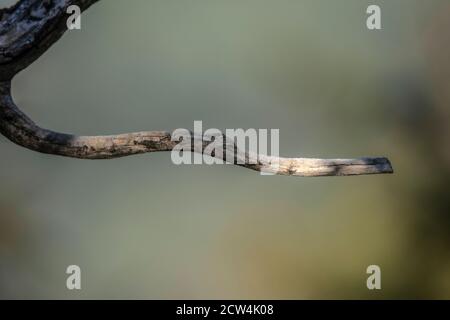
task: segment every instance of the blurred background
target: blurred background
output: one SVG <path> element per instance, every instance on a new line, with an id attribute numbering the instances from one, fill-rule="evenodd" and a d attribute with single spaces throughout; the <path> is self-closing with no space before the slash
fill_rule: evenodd
<path id="1" fill-rule="evenodd" d="M 0 298 L 123 299 L 308 299 L 450 298 L 450 81 L 450 3 L 446 0 L 342 0 L 175 0 L 129 1 L 109 0 L 99 2 L 82 15 L 82 29 L 68 32 L 45 55 L 14 79 L 13 95 L 21 109 L 43 127 L 79 134 L 109 134 L 145 130 L 193 129 L 193 120 L 202 120 L 205 128 L 280 128 L 281 155 L 332 158 L 388 156 L 394 165 L 395 175 L 320 178 L 266 177 L 236 166 L 172 165 L 169 153 L 149 154 L 108 161 L 83 161 L 35 153 L 16 146 L 0 135 Z M 366 9 L 371 4 L 381 5 L 383 30 L 370 32 L 366 27 Z M 81 266 L 83 290 L 66 290 L 66 267 L 72 264 Z M 382 290 L 368 291 L 366 268 L 373 263 L 382 267 Z M 3 8 L 16 1 L 0 1 Z"/>

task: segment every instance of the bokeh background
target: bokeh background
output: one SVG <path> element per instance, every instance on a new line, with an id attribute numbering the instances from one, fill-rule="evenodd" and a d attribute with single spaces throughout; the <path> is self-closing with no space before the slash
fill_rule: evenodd
<path id="1" fill-rule="evenodd" d="M 40 125 L 60 131 L 82 134 L 111 134 L 130 131 L 192 129 L 194 120 L 203 120 L 205 128 L 279 128 L 282 156 L 332 157 L 389 156 L 395 169 L 395 175 L 320 178 L 266 177 L 236 166 L 174 166 L 169 153 L 149 154 L 109 161 L 82 161 L 35 153 L 17 146 L 0 136 L 0 298 L 197 299 L 307 299 L 450 298 L 450 82 L 450 4 L 448 0 L 341 0 L 175 0 L 129 1 L 109 0 L 99 2 L 82 15 L 82 30 L 69 32 L 40 59 L 14 79 L 13 93 L 18 105 Z M 366 27 L 366 9 L 371 3 L 381 5 L 383 30 L 370 32 Z M 66 266 L 78 264 L 82 271 L 82 291 L 66 290 Z M 373 263 L 382 269 L 382 291 L 369 291 L 366 287 L 366 268 Z M 1 7 L 16 2 L 2 0 Z"/>

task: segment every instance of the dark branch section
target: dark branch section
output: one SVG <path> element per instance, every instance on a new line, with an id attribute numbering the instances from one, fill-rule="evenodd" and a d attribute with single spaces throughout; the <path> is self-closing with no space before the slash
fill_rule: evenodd
<path id="1" fill-rule="evenodd" d="M 143 153 L 172 150 L 179 142 L 171 140 L 171 133 L 163 131 L 138 132 L 107 136 L 79 136 L 56 132 L 39 127 L 16 106 L 11 95 L 11 80 L 19 72 L 35 61 L 67 31 L 67 8 L 72 5 L 77 5 L 83 11 L 99 0 L 23 0 L 9 8 L 0 10 L 0 133 L 16 144 L 37 152 L 83 159 L 108 159 Z M 392 166 L 387 158 L 335 159 L 279 158 L 262 155 L 252 155 L 238 149 L 234 142 L 224 137 L 224 149 L 233 150 L 234 159 L 245 159 L 244 163 L 233 160 L 232 163 L 254 170 L 274 174 L 301 176 L 337 176 L 392 173 Z M 207 144 L 201 138 L 192 136 L 189 142 L 189 149 L 194 152 L 203 153 Z M 218 159 L 227 160 L 222 153 L 213 155 Z M 195 147 L 199 141 L 201 148 Z"/>
<path id="2" fill-rule="evenodd" d="M 78 5 L 82 11 L 99 0 L 24 0 L 19 2 L 11 8 L 3 9 L 0 14 L 0 81 L 11 80 L 14 75 L 28 66 L 38 58 L 54 43 L 63 35 L 67 28 L 66 23 L 68 16 L 65 12 L 70 5 Z"/>

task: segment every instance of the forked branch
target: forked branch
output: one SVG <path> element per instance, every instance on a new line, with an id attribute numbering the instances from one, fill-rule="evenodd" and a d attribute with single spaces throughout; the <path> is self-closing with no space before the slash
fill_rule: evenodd
<path id="1" fill-rule="evenodd" d="M 99 0 L 22 0 L 12 7 L 0 11 L 0 132 L 11 141 L 26 148 L 43 153 L 83 159 L 108 159 L 143 153 L 172 150 L 178 142 L 171 140 L 171 133 L 163 131 L 140 132 L 106 136 L 78 136 L 56 132 L 39 127 L 16 106 L 11 95 L 11 81 L 14 76 L 37 59 L 54 43 L 62 36 L 67 29 L 66 23 L 67 17 L 66 10 L 71 5 L 78 5 L 82 11 Z M 228 143 L 225 148 L 233 148 L 237 158 L 243 158 L 249 161 L 238 165 L 251 169 L 284 175 L 303 176 L 329 176 L 392 173 L 392 166 L 387 158 L 334 159 L 278 158 L 259 155 L 256 159 Z M 195 143 L 192 143 L 192 151 L 202 153 L 204 149 L 204 141 L 200 149 L 194 147 Z M 221 160 L 223 156 L 215 155 Z"/>

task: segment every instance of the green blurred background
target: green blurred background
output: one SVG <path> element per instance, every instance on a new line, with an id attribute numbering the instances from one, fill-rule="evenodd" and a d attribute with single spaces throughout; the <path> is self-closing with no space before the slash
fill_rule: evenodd
<path id="1" fill-rule="evenodd" d="M 82 15 L 82 30 L 68 32 L 40 59 L 14 79 L 13 94 L 19 106 L 40 125 L 60 131 L 82 134 L 108 134 L 144 130 L 193 129 L 193 120 L 203 120 L 204 128 L 279 128 L 282 156 L 331 157 L 388 156 L 394 165 L 395 175 L 320 178 L 266 177 L 236 166 L 174 166 L 168 153 L 150 154 L 108 161 L 84 161 L 39 154 L 23 149 L 0 137 L 0 298 L 132 298 L 165 299 L 244 298 L 251 299 L 358 298 L 450 298 L 450 149 L 450 2 L 446 0 L 341 0 L 179 0 L 129 1 L 109 0 L 99 2 Z M 383 30 L 370 32 L 366 27 L 366 8 L 371 4 L 381 5 Z M 82 269 L 82 291 L 67 291 L 65 268 L 74 263 Z M 378 264 L 382 272 L 382 290 L 369 291 L 366 287 L 366 266 Z M 3 7 L 16 1 L 0 1 Z"/>

